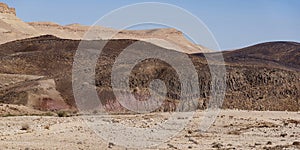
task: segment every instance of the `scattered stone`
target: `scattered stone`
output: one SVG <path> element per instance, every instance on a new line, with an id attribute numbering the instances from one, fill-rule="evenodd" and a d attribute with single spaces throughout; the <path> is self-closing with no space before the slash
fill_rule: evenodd
<path id="1" fill-rule="evenodd" d="M 191 138 L 189 138 L 189 141 L 194 143 L 195 144 L 199 144 L 197 141 Z"/>
<path id="2" fill-rule="evenodd" d="M 108 147 L 108 148 L 112 148 L 115 144 L 111 142 L 109 142 Z"/>
<path id="3" fill-rule="evenodd" d="M 300 142 L 299 141 L 295 141 L 294 143 L 293 141 L 293 145 L 295 145 L 299 146 L 300 144 Z"/>
<path id="4" fill-rule="evenodd" d="M 47 125 L 43 128 L 49 130 L 51 128 L 49 127 L 51 126 Z"/>
<path id="5" fill-rule="evenodd" d="M 187 117 L 177 117 L 177 119 L 184 120 L 182 119 L 187 119 Z"/>
<path id="6" fill-rule="evenodd" d="M 112 119 L 112 123 L 119 123 L 120 121 L 116 119 Z"/>
<path id="7" fill-rule="evenodd" d="M 295 124 L 296 127 L 299 123 L 300 125 L 300 120 L 299 120 L 290 119 L 286 121 L 293 124 Z"/>
<path id="8" fill-rule="evenodd" d="M 286 137 L 287 135 L 287 133 L 281 133 L 280 136 L 282 137 Z"/>
<path id="9" fill-rule="evenodd" d="M 171 144 L 166 144 L 171 148 L 178 149 L 178 148 Z"/>
<path id="10" fill-rule="evenodd" d="M 20 130 L 29 130 L 29 128 L 30 128 L 28 124 L 24 124 L 22 125 Z"/>
<path id="11" fill-rule="evenodd" d="M 235 131 L 229 131 L 228 134 L 236 135 L 240 135 L 242 133 L 239 131 L 233 130 Z"/>
<path id="12" fill-rule="evenodd" d="M 273 142 L 269 141 L 265 144 L 268 145 L 272 145 L 272 143 Z"/>
<path id="13" fill-rule="evenodd" d="M 213 145 L 212 148 L 220 148 L 224 146 L 220 143 L 215 143 L 215 142 L 211 144 Z"/>

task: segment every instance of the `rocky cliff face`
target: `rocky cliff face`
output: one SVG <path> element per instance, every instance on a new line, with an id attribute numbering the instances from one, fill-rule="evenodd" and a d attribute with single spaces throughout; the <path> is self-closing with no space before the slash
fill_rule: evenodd
<path id="1" fill-rule="evenodd" d="M 286 44 L 281 50 L 277 49 L 279 43 L 274 42 L 265 47 L 259 45 L 251 48 L 256 49 L 256 63 L 251 63 L 253 56 L 244 55 L 240 56 L 240 52 L 246 53 L 243 49 L 224 54 L 226 63 L 226 84 L 227 88 L 223 106 L 222 108 L 254 110 L 282 110 L 299 111 L 300 107 L 300 78 L 299 67 L 290 65 L 291 60 L 298 60 L 300 51 L 299 46 Z M 0 48 L 0 73 L 17 74 L 29 74 L 33 75 L 44 76 L 55 81 L 56 85 L 55 89 L 61 94 L 64 100 L 68 105 L 75 106 L 72 88 L 71 72 L 74 54 L 80 41 L 68 40 L 64 40 L 51 36 L 44 36 L 35 38 L 17 41 L 1 45 Z M 164 81 L 168 89 L 167 97 L 163 105 L 159 110 L 168 111 L 176 110 L 180 96 L 181 85 L 175 70 L 171 66 L 161 61 L 155 59 L 151 59 L 138 64 L 132 71 L 130 77 L 130 86 L 135 96 L 141 100 L 145 100 L 149 95 L 147 89 L 150 82 L 154 79 L 160 79 Z M 115 111 L 124 109 L 117 102 L 111 88 L 111 70 L 116 58 L 124 48 L 135 42 L 134 40 L 111 40 L 105 47 L 97 65 L 95 83 L 100 97 L 106 109 Z M 210 97 L 211 76 L 205 58 L 202 54 L 188 55 L 192 60 L 198 73 L 200 96 L 198 108 L 202 109 L 207 107 L 207 103 Z M 13 97 L 13 92 L 4 90 L 0 88 L 0 100 L 9 97 Z M 268 61 L 262 53 L 266 51 L 281 51 L 283 55 L 269 55 Z M 287 62 L 282 61 L 274 63 L 274 61 L 291 54 L 292 52 L 295 57 Z M 157 47 L 149 43 L 145 43 L 145 47 L 155 47 L 163 51 L 167 51 L 167 49 Z M 132 55 L 139 55 L 138 49 Z M 246 51 L 251 51 L 247 47 Z M 15 93 L 17 95 L 23 92 Z M 14 96 L 18 98 L 23 96 Z M 20 87 L 18 89 L 22 91 Z"/>
<path id="2" fill-rule="evenodd" d="M 0 13 L 7 14 L 9 14 L 16 15 L 16 11 L 15 8 L 10 8 L 7 4 L 3 3 L 0 2 Z"/>
<path id="3" fill-rule="evenodd" d="M 16 16 L 16 13 L 14 8 L 10 8 L 5 4 L 4 3 L 0 3 L 0 34 L 1 38 L 0 40 L 0 44 L 11 41 L 15 40 L 22 39 L 30 37 L 38 36 L 39 35 L 36 29 L 24 22 Z"/>

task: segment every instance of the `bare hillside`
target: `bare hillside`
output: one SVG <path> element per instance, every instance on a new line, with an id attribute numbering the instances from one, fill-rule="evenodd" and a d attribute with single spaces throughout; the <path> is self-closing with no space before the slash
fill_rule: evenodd
<path id="1" fill-rule="evenodd" d="M 238 53 L 246 53 L 248 48 L 225 53 L 226 69 L 226 80 L 227 90 L 222 108 L 256 110 L 282 110 L 299 111 L 300 81 L 299 67 L 297 65 L 291 66 L 292 60 L 297 61 L 292 64 L 297 64 L 299 51 L 298 47 L 292 46 L 289 48 L 285 46 L 279 50 L 276 46 L 276 50 L 286 55 L 269 55 L 268 60 L 261 56 L 256 58 L 255 64 L 252 64 L 252 55 L 260 56 L 265 51 L 265 47 L 260 48 L 255 46 L 251 48 L 257 49 L 256 54 L 239 56 Z M 0 96 L 3 103 L 20 103 L 17 101 L 10 101 L 18 99 L 27 105 L 32 101 L 30 95 L 31 91 L 24 87 L 42 84 L 46 81 L 51 82 L 52 92 L 47 91 L 41 92 L 37 97 L 45 100 L 45 105 L 33 105 L 45 109 L 58 109 L 66 103 L 70 107 L 75 107 L 74 98 L 72 92 L 72 87 L 71 72 L 74 55 L 80 41 L 63 39 L 52 36 L 43 36 L 39 37 L 16 41 L 0 45 L 0 73 L 26 75 L 44 76 L 44 79 L 34 80 L 28 80 L 23 84 L 16 84 L 8 89 L 6 88 L 0 89 Z M 144 99 L 147 94 L 147 89 L 150 82 L 154 79 L 160 79 L 165 82 L 168 89 L 167 98 L 161 110 L 166 111 L 174 110 L 177 106 L 180 95 L 180 83 L 176 71 L 169 65 L 159 60 L 154 59 L 150 59 L 137 65 L 132 71 L 130 77 L 130 86 L 133 89 L 141 89 L 135 92 L 137 97 Z M 103 104 L 108 104 L 106 109 L 113 110 L 121 110 L 120 105 L 108 106 L 116 102 L 111 87 L 111 70 L 117 56 L 121 53 L 123 49 L 137 41 L 133 40 L 126 40 L 118 39 L 110 40 L 105 47 L 98 61 L 96 71 L 96 85 Z M 205 108 L 210 95 L 210 85 L 211 77 L 204 54 L 189 55 L 197 70 L 200 88 L 199 110 Z M 171 51 L 166 49 L 144 42 L 144 47 L 150 51 L 156 49 L 163 51 Z M 94 48 L 100 43 L 108 41 L 86 41 Z M 273 62 L 278 59 L 281 60 L 287 55 L 296 57 L 288 60 L 290 62 L 283 61 Z M 132 53 L 132 56 L 137 57 L 141 54 L 138 49 Z M 50 93 L 57 93 L 63 97 L 58 98 Z M 272 51 L 273 46 L 269 46 L 267 50 Z M 39 99 L 32 99 L 39 104 Z M 61 99 L 65 102 L 60 105 Z M 278 45 L 276 42 L 271 45 Z M 120 69 L 127 66 L 120 66 Z"/>
<path id="2" fill-rule="evenodd" d="M 55 23 L 49 22 L 34 22 L 28 23 L 24 22 L 16 16 L 15 8 L 9 8 L 5 3 L 0 3 L 0 22 L 0 36 L 2 37 L 0 40 L 0 44 L 11 41 L 28 38 L 36 36 L 45 35 L 53 35 L 60 38 L 68 39 L 79 40 L 84 38 L 84 34 L 89 30 L 90 26 L 83 26 L 78 24 L 74 24 L 63 26 Z M 118 31 L 114 29 L 98 26 L 93 27 L 96 33 L 102 33 L 95 39 L 106 39 L 112 34 L 117 32 L 118 34 L 112 38 L 117 39 L 133 39 L 138 40 L 147 41 L 162 47 L 186 53 L 210 52 L 211 50 L 202 46 L 193 43 L 186 39 L 183 34 L 179 31 L 174 29 L 166 29 L 144 30 L 130 30 Z"/>

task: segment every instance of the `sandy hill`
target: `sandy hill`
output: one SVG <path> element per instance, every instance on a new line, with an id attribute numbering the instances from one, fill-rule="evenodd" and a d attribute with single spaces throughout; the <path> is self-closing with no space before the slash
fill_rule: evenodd
<path id="1" fill-rule="evenodd" d="M 5 3 L 0 3 L 0 36 L 2 37 L 0 40 L 0 44 L 19 39 L 22 39 L 42 35 L 53 35 L 61 38 L 78 40 L 83 38 L 84 34 L 87 32 L 90 27 L 77 24 L 73 24 L 64 26 L 54 23 L 48 22 L 34 22 L 28 23 L 24 22 L 16 16 L 15 8 L 9 8 Z M 114 38 L 117 39 L 131 39 L 147 41 L 162 47 L 186 53 L 210 52 L 211 50 L 199 45 L 195 44 L 186 39 L 183 34 L 179 31 L 174 29 L 156 29 L 154 30 L 125 30 L 118 33 Z M 97 33 L 100 32 L 101 36 L 96 39 L 107 39 L 107 35 L 109 35 L 116 32 L 116 30 L 109 28 L 98 26 L 95 28 Z"/>
<path id="2" fill-rule="evenodd" d="M 39 35 L 39 34 L 34 27 L 33 27 L 28 24 L 24 22 L 20 19 L 16 17 L 16 13 L 14 8 L 9 8 L 6 4 L 2 3 L 0 3 L 0 32 L 1 38 L 0 43 L 4 43 L 9 41 L 13 41 L 13 40 L 26 38 Z"/>

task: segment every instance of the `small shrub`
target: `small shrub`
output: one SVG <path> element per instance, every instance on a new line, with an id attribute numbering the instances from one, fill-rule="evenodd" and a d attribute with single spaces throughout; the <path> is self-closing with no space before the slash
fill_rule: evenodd
<path id="1" fill-rule="evenodd" d="M 16 116 L 16 115 L 8 113 L 9 114 L 5 114 L 1 116 L 3 117 L 9 117 Z"/>
<path id="2" fill-rule="evenodd" d="M 97 114 L 98 112 L 99 111 L 95 110 L 94 109 L 93 114 Z"/>
<path id="3" fill-rule="evenodd" d="M 61 111 L 57 112 L 58 117 L 69 117 L 68 113 L 65 111 Z"/>
<path id="4" fill-rule="evenodd" d="M 52 116 L 56 114 L 51 112 L 47 112 L 41 115 L 44 116 Z"/>

